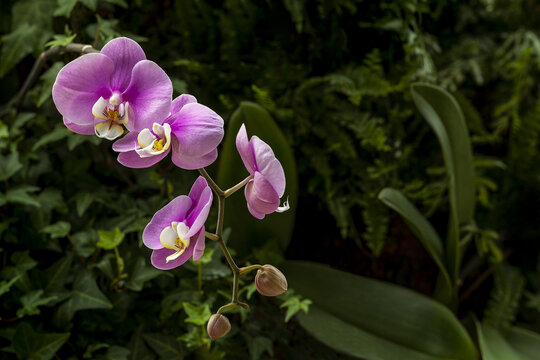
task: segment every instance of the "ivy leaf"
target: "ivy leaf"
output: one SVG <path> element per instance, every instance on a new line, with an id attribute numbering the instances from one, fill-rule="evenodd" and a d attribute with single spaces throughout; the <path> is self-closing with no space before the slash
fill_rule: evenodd
<path id="1" fill-rule="evenodd" d="M 42 146 L 53 142 L 58 141 L 70 135 L 70 130 L 63 126 L 62 127 L 58 127 L 53 130 L 52 132 L 48 133 L 42 137 L 33 145 L 32 150 L 32 151 L 36 151 L 38 149 Z"/>
<path id="2" fill-rule="evenodd" d="M 190 331 L 179 337 L 178 340 L 182 341 L 190 349 L 196 349 L 204 345 L 208 340 L 206 333 L 200 327 L 196 326 L 192 326 Z"/>
<path id="3" fill-rule="evenodd" d="M 20 298 L 21 303 L 23 307 L 17 310 L 17 316 L 22 317 L 26 315 L 36 315 L 40 314 L 39 306 L 43 306 L 48 304 L 57 299 L 58 298 L 54 296 L 42 298 L 44 291 L 42 290 L 36 290 L 28 293 Z"/>
<path id="4" fill-rule="evenodd" d="M 183 355 L 180 348 L 177 340 L 173 336 L 161 334 L 144 334 L 143 336 L 146 342 L 150 347 L 153 350 L 159 355 L 161 359 L 183 359 Z"/>
<path id="5" fill-rule="evenodd" d="M 63 257 L 54 264 L 46 271 L 47 275 L 48 282 L 45 288 L 46 292 L 58 291 L 63 289 L 71 270 L 71 266 L 73 258 L 73 253 L 69 253 Z"/>
<path id="6" fill-rule="evenodd" d="M 266 351 L 272 358 L 274 357 L 273 346 L 271 339 L 262 336 L 258 336 L 251 340 L 248 345 L 249 350 L 250 354 L 252 360 L 256 360 L 260 359 L 262 354 Z"/>
<path id="7" fill-rule="evenodd" d="M 0 282 L 0 296 L 8 292 L 13 284 L 19 280 L 22 276 L 22 274 L 19 274 L 8 281 L 4 280 Z"/>
<path id="8" fill-rule="evenodd" d="M 63 221 L 60 221 L 56 223 L 45 227 L 40 231 L 47 234 L 49 234 L 53 239 L 56 238 L 62 238 L 67 236 L 71 229 L 71 225 L 67 222 Z"/>
<path id="9" fill-rule="evenodd" d="M 150 280 L 160 275 L 168 275 L 169 273 L 155 269 L 154 267 L 147 266 L 144 257 L 139 257 L 135 262 L 130 273 L 130 275 L 126 283 L 126 287 L 131 290 L 136 291 L 141 291 L 145 282 Z"/>
<path id="10" fill-rule="evenodd" d="M 301 300 L 301 295 L 295 295 L 288 299 L 280 305 L 280 308 L 287 308 L 285 319 L 285 322 L 288 322 L 292 316 L 294 316 L 297 312 L 301 310 L 307 314 L 309 310 L 309 305 L 311 305 L 312 301 L 308 299 Z"/>
<path id="11" fill-rule="evenodd" d="M 74 281 L 71 299 L 62 304 L 58 310 L 57 319 L 60 324 L 64 324 L 70 321 L 76 312 L 81 310 L 96 309 L 111 309 L 113 306 L 104 294 L 99 289 L 90 271 L 84 270 L 78 273 Z"/>
<path id="12" fill-rule="evenodd" d="M 208 304 L 203 304 L 199 306 L 194 305 L 186 302 L 183 302 L 182 304 L 185 311 L 188 316 L 184 321 L 187 323 L 191 323 L 202 326 L 205 325 L 211 316 L 211 312 Z"/>
<path id="13" fill-rule="evenodd" d="M 5 35 L 2 40 L 3 44 L 0 59 L 0 78 L 2 77 L 20 61 L 32 52 L 34 48 L 34 39 L 38 36 L 40 29 L 35 25 L 30 25 L 27 23 L 23 23 L 17 27 L 17 29 L 9 34 Z"/>
<path id="14" fill-rule="evenodd" d="M 18 152 L 13 152 L 8 155 L 4 156 L 0 154 L 0 181 L 4 181 L 8 179 L 22 169 L 22 165 L 19 160 L 19 156 Z"/>
<path id="15" fill-rule="evenodd" d="M 19 359 L 36 360 L 47 360 L 52 359 L 55 354 L 69 338 L 70 333 L 36 333 L 28 323 L 21 323 L 16 329 L 12 345 Z"/>
<path id="16" fill-rule="evenodd" d="M 113 231 L 98 230 L 99 239 L 97 243 L 97 247 L 102 248 L 106 250 L 112 250 L 120 244 L 124 238 L 125 234 L 121 232 L 119 228 L 115 228 Z"/>
<path id="17" fill-rule="evenodd" d="M 78 216 L 81 217 L 96 198 L 95 193 L 85 192 L 76 195 L 75 199 L 76 203 L 76 207 Z"/>
<path id="18" fill-rule="evenodd" d="M 80 256 L 85 258 L 91 255 L 96 249 L 97 238 L 95 230 L 91 229 L 90 230 L 78 232 L 72 235 L 72 238 L 75 245 L 75 252 Z"/>
<path id="19" fill-rule="evenodd" d="M 37 207 L 41 207 L 40 203 L 36 199 L 27 193 L 38 191 L 39 187 L 32 186 L 26 185 L 22 186 L 8 190 L 5 196 L 7 202 L 11 203 L 15 203 Z"/>
<path id="20" fill-rule="evenodd" d="M 58 0 L 58 6 L 52 15 L 57 16 L 63 16 L 67 18 L 69 18 L 70 15 L 72 11 L 78 0 Z"/>

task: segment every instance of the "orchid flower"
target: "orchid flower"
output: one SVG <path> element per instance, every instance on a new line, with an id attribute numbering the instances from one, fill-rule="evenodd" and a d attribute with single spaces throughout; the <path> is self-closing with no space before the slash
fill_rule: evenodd
<path id="1" fill-rule="evenodd" d="M 197 102 L 196 98 L 190 95 L 185 94 L 173 99 L 170 116 L 159 122 L 154 122 L 151 127 L 131 132 L 113 144 L 113 150 L 119 152 L 118 161 L 125 166 L 133 168 L 143 168 L 148 167 L 160 161 L 172 150 L 172 160 L 174 164 L 183 169 L 197 169 L 210 165 L 217 157 L 217 148 L 223 137 L 223 119 L 211 109 Z"/>
<path id="2" fill-rule="evenodd" d="M 99 53 L 86 54 L 65 65 L 58 74 L 52 90 L 53 100 L 58 110 L 62 114 L 65 126 L 74 132 L 87 135 L 95 134 L 100 137 L 112 140 L 124 134 L 124 126 L 130 131 L 140 131 L 151 126 L 155 120 L 167 117 L 171 108 L 172 84 L 165 72 L 154 62 L 147 60 L 143 50 L 135 41 L 127 38 L 116 38 L 107 43 Z"/>
<path id="3" fill-rule="evenodd" d="M 212 192 L 206 181 L 201 175 L 193 185 L 188 196 L 184 195 L 178 196 L 161 209 L 157 211 L 143 233 L 143 243 L 152 250 L 151 262 L 157 269 L 168 270 L 184 264 L 191 256 L 195 262 L 203 256 L 205 245 L 205 229 L 204 225 L 209 213 L 213 197 Z"/>
<path id="4" fill-rule="evenodd" d="M 274 154 L 270 146 L 256 136 L 252 136 L 249 141 L 244 123 L 242 125 L 236 137 L 236 146 L 246 168 L 253 178 L 246 185 L 244 190 L 249 212 L 256 218 L 263 219 L 265 215 L 275 212 L 283 212 L 289 209 L 289 205 L 287 200 L 281 208 L 280 205 L 280 199 L 284 193 L 286 182 L 283 168 L 281 164 Z"/>

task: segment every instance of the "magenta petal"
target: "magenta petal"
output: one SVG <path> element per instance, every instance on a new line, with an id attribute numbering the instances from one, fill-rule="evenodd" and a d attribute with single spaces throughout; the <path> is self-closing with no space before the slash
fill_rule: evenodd
<path id="1" fill-rule="evenodd" d="M 238 132 L 236 139 L 236 146 L 239 153 L 246 168 L 250 174 L 254 174 L 255 168 L 254 157 L 251 145 L 248 139 L 247 132 L 244 124 L 243 123 Z"/>
<path id="2" fill-rule="evenodd" d="M 168 116 L 171 108 L 172 84 L 169 78 L 166 74 L 158 65 L 151 61 L 145 60 L 139 62 L 134 66 L 130 83 L 128 87 L 122 95 L 123 101 L 128 101 L 133 112 L 133 118 L 130 118 L 127 127 L 131 130 L 140 131 L 146 128 L 151 128 L 154 122 L 162 123 Z"/>
<path id="3" fill-rule="evenodd" d="M 198 201 L 202 194 L 204 189 L 208 188 L 208 184 L 206 180 L 203 176 L 199 176 L 194 183 L 191 188 L 188 196 L 195 202 L 199 202 Z"/>
<path id="4" fill-rule="evenodd" d="M 253 216 L 258 219 L 262 220 L 265 216 L 265 214 L 257 212 L 258 211 L 253 210 L 248 201 L 247 205 L 248 209 L 248 210 L 252 215 Z"/>
<path id="5" fill-rule="evenodd" d="M 183 169 L 192 170 L 197 169 L 208 166 L 214 162 L 217 158 L 218 154 L 217 149 L 214 149 L 207 154 L 202 156 L 192 157 L 182 154 L 179 150 L 179 146 L 177 138 L 172 138 L 172 160 L 175 165 Z"/>
<path id="6" fill-rule="evenodd" d="M 122 152 L 118 155 L 117 159 L 119 163 L 127 167 L 134 168 L 146 168 L 151 166 L 155 164 L 164 158 L 170 152 L 170 148 L 168 150 L 161 154 L 149 157 L 141 158 L 137 152 L 135 151 Z"/>
<path id="7" fill-rule="evenodd" d="M 279 202 L 280 198 L 270 182 L 259 172 L 255 172 L 254 179 L 249 181 L 245 188 L 245 196 L 249 205 L 255 212 L 263 214 L 269 214 L 275 211 L 279 206 Z"/>
<path id="8" fill-rule="evenodd" d="M 143 241 L 146 246 L 151 249 L 159 249 L 163 248 L 160 241 L 160 235 L 163 229 L 172 225 L 170 224 L 174 221 L 180 222 L 184 220 L 192 204 L 192 200 L 187 196 L 183 195 L 177 197 L 155 213 L 152 219 L 143 231 Z"/>
<path id="9" fill-rule="evenodd" d="M 111 75 L 112 75 L 114 66 L 112 61 L 106 55 L 95 53 L 84 55 L 74 60 L 63 67 L 58 74 L 52 89 L 52 94 L 53 100 L 59 112 L 72 123 L 85 126 L 95 123 L 92 113 L 92 108 L 95 103 L 100 97 L 109 98 L 111 93 L 109 88 Z"/>
<path id="10" fill-rule="evenodd" d="M 187 94 L 182 94 L 174 99 L 172 102 L 171 111 L 172 114 L 178 113 L 182 108 L 185 105 L 189 103 L 197 103 L 197 101 L 195 97 L 191 95 Z"/>
<path id="11" fill-rule="evenodd" d="M 136 132 L 130 132 L 120 139 L 114 142 L 112 146 L 112 149 L 117 152 L 125 152 L 134 151 L 138 146 L 138 140 L 137 142 L 138 133 Z"/>
<path id="12" fill-rule="evenodd" d="M 280 198 L 283 196 L 286 182 L 283 168 L 280 162 L 276 158 L 270 146 L 256 136 L 252 136 L 251 143 L 252 147 L 253 147 L 257 170 L 271 183 Z"/>
<path id="13" fill-rule="evenodd" d="M 181 108 L 180 112 L 171 114 L 171 126 L 172 132 L 177 139 L 179 144 L 178 151 L 183 155 L 190 157 L 199 157 L 209 153 L 217 147 L 223 138 L 224 133 L 223 126 L 223 120 L 219 115 L 209 108 L 203 105 L 196 103 L 188 103 Z"/>
<path id="14" fill-rule="evenodd" d="M 196 242 L 194 246 L 193 255 L 193 259 L 194 261 L 198 261 L 204 254 L 205 246 L 205 228 L 203 227 L 197 235 Z"/>
<path id="15" fill-rule="evenodd" d="M 177 267 L 185 263 L 193 254 L 195 245 L 192 241 L 185 252 L 176 259 L 172 260 L 167 263 L 166 260 L 167 256 L 171 255 L 176 251 L 164 248 L 155 250 L 152 252 L 151 259 L 152 265 L 159 269 L 164 270 L 169 270 Z"/>
<path id="16" fill-rule="evenodd" d="M 123 92 L 127 87 L 129 85 L 133 69 L 136 63 L 147 58 L 143 50 L 135 41 L 121 36 L 110 41 L 102 48 L 101 53 L 109 57 L 114 62 L 114 73 L 112 74 L 110 86 L 113 91 Z"/>
<path id="17" fill-rule="evenodd" d="M 187 222 L 190 227 L 190 229 L 186 235 L 188 237 L 194 236 L 204 225 L 209 213 L 213 198 L 211 189 L 207 186 L 202 192 L 195 207 L 191 211 L 188 216 Z"/>
<path id="18" fill-rule="evenodd" d="M 76 133 L 86 135 L 94 135 L 95 131 L 94 124 L 86 125 L 78 125 L 71 122 L 64 117 L 63 120 L 65 126 L 70 130 Z"/>

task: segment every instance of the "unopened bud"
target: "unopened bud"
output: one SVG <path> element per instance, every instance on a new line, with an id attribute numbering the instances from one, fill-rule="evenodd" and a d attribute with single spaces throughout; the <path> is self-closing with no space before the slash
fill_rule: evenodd
<path id="1" fill-rule="evenodd" d="M 268 296 L 276 296 L 281 294 L 287 291 L 288 286 L 287 281 L 284 275 L 275 267 L 269 264 L 262 266 L 262 268 L 258 270 L 255 278 L 255 282 L 257 290 L 261 295 Z"/>
<path id="2" fill-rule="evenodd" d="M 221 338 L 227 334 L 231 330 L 231 325 L 227 317 L 220 314 L 213 314 L 210 318 L 207 325 L 207 332 L 211 339 Z"/>

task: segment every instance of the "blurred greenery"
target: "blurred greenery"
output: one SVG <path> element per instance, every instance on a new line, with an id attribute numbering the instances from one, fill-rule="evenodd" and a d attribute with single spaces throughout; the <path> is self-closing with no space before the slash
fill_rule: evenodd
<path id="1" fill-rule="evenodd" d="M 404 346 L 414 356 L 462 358 L 450 335 L 458 333 L 465 356 L 487 359 L 536 359 L 540 350 L 540 291 L 540 170 L 538 163 L 540 136 L 540 6 L 536 0 L 483 0 L 471 1 L 383 0 L 378 2 L 354 0 L 166 0 L 9 0 L 0 2 L 0 299 L 0 359 L 184 359 L 333 359 L 342 358 L 393 359 L 391 351 Z M 117 35 L 138 40 L 148 57 L 164 68 L 172 80 L 175 95 L 188 92 L 223 116 L 228 139 L 219 149 L 230 162 L 237 161 L 231 141 L 239 125 L 234 112 L 248 105 L 274 122 L 273 130 L 247 128 L 249 134 L 271 142 L 279 133 L 276 151 L 296 174 L 288 177 L 291 213 L 268 215 L 252 233 L 272 226 L 272 236 L 246 235 L 241 222 L 248 212 L 240 206 L 225 215 L 235 219 L 226 233 L 240 266 L 258 263 L 280 264 L 284 259 L 305 260 L 317 270 L 325 263 L 336 269 L 324 283 L 293 266 L 286 274 L 293 289 L 276 298 L 264 298 L 255 292 L 251 275 L 240 279 L 240 296 L 249 301 L 251 311 L 238 308 L 228 314 L 233 329 L 225 338 L 210 342 L 203 323 L 229 298 L 230 272 L 217 245 L 209 240 L 203 260 L 167 272 L 154 269 L 141 239 L 142 231 L 156 210 L 176 196 L 187 192 L 197 175 L 165 161 L 149 169 L 133 170 L 120 166 L 107 140 L 67 132 L 50 96 L 57 72 L 76 55 L 61 53 L 46 61 L 23 98 L 16 97 L 42 51 L 74 42 L 88 44 L 98 49 Z M 451 95 L 462 113 L 472 146 L 473 176 L 453 190 L 451 167 L 410 88 L 418 81 Z M 455 295 L 453 313 L 429 297 L 436 293 L 440 268 L 418 230 L 407 228 L 412 212 L 441 240 Z M 408 313 L 417 302 L 450 319 L 449 338 L 420 338 L 413 348 L 402 337 Z M 398 215 L 377 198 L 383 188 L 393 188 L 403 196 L 409 209 Z M 473 222 L 467 213 L 450 222 L 457 192 L 466 203 L 476 203 Z M 357 315 L 377 311 L 394 335 L 387 341 L 375 320 Z M 353 294 L 364 307 L 349 311 L 338 300 Z M 442 329 L 422 318 L 422 310 L 412 323 L 424 329 Z M 471 165 L 467 154 L 452 158 L 454 168 Z M 453 237 L 455 266 L 449 267 L 448 236 Z M 246 176 L 244 168 L 228 168 L 230 178 Z M 225 172 L 218 162 L 207 169 L 212 176 Z M 390 295 L 380 299 L 369 287 L 385 289 Z M 213 208 L 206 226 L 212 231 L 217 212 Z M 454 352 L 431 352 L 434 345 Z M 405 313 L 389 317 L 395 307 Z M 416 300 L 404 304 L 402 294 Z M 233 195 L 242 206 L 242 193 Z M 349 281 L 359 285 L 341 286 Z"/>

